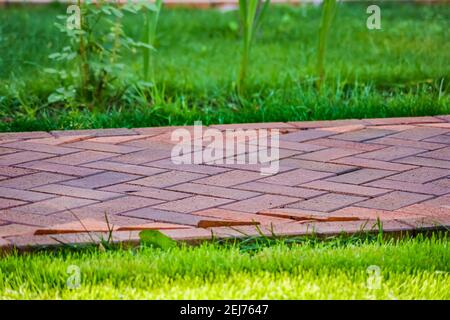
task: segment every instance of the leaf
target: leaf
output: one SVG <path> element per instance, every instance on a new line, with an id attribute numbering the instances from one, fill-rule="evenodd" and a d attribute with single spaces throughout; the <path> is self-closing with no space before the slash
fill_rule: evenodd
<path id="1" fill-rule="evenodd" d="M 113 14 L 114 15 L 119 18 L 122 18 L 123 16 L 123 14 L 119 9 L 112 7 L 110 9 Z"/>
<path id="2" fill-rule="evenodd" d="M 134 5 L 130 5 L 126 4 L 128 5 L 124 5 L 122 9 L 125 11 L 135 14 L 137 13 L 137 11 Z"/>
<path id="3" fill-rule="evenodd" d="M 60 58 L 61 54 L 59 53 L 53 53 L 49 55 L 48 58 L 51 59 L 56 59 Z"/>
<path id="4" fill-rule="evenodd" d="M 140 47 L 147 48 L 147 49 L 156 51 L 156 50 L 153 46 L 143 42 L 133 42 L 132 45 L 134 45 L 136 47 Z"/>
<path id="5" fill-rule="evenodd" d="M 47 99 L 48 103 L 53 103 L 57 102 L 64 101 L 64 96 L 60 94 L 55 93 L 51 93 L 53 94 L 49 95 Z"/>
<path id="6" fill-rule="evenodd" d="M 239 27 L 239 25 L 234 21 L 230 21 L 228 25 L 230 30 L 233 31 L 238 31 Z"/>
<path id="7" fill-rule="evenodd" d="M 99 243 L 98 246 L 99 251 L 102 252 L 106 252 L 106 250 L 103 244 L 101 243 Z"/>
<path id="8" fill-rule="evenodd" d="M 324 64 L 326 49 L 327 39 L 331 26 L 333 20 L 336 12 L 336 0 L 325 0 L 323 4 L 322 11 L 322 15 L 319 30 L 319 42 L 317 56 L 317 60 L 316 71 L 318 78 L 317 85 L 320 87 L 321 84 L 325 75 Z"/>
<path id="9" fill-rule="evenodd" d="M 152 87 L 155 85 L 151 82 L 142 81 L 138 81 L 137 85 L 141 87 L 148 88 Z"/>
<path id="10" fill-rule="evenodd" d="M 50 74 L 55 74 L 59 73 L 59 71 L 55 69 L 51 68 L 44 68 L 43 71 Z"/>
<path id="11" fill-rule="evenodd" d="M 169 237 L 157 230 L 144 230 L 139 233 L 139 236 L 142 244 L 153 247 L 158 248 L 165 250 L 175 247 L 176 247 L 177 243 Z"/>
<path id="12" fill-rule="evenodd" d="M 72 60 L 76 58 L 77 57 L 77 53 L 73 52 L 69 54 L 68 54 L 66 58 L 68 60 Z"/>
<path id="13" fill-rule="evenodd" d="M 257 29 L 266 13 L 270 4 L 270 0 L 266 0 L 263 2 L 259 2 L 257 10 L 257 16 L 255 19 L 255 28 Z"/>
<path id="14" fill-rule="evenodd" d="M 101 11 L 107 15 L 111 15 L 111 8 L 107 7 L 109 6 L 105 6 L 101 8 Z"/>

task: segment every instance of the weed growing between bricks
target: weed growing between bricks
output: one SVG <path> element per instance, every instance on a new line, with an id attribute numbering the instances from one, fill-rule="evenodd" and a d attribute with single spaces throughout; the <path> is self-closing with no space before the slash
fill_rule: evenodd
<path id="1" fill-rule="evenodd" d="M 90 240 L 82 244 L 74 244 L 58 241 L 58 245 L 48 245 L 17 248 L 11 248 L 0 251 L 0 256 L 16 255 L 39 254 L 60 254 L 77 253 L 81 254 L 88 253 L 96 253 L 120 251 L 129 251 L 137 253 L 141 250 L 152 249 L 166 251 L 176 248 L 181 249 L 194 249 L 200 246 L 209 246 L 224 249 L 237 249 L 242 253 L 248 253 L 257 252 L 263 249 L 281 245 L 286 247 L 299 246 L 314 246 L 337 247 L 351 245 L 359 246 L 369 244 L 376 244 L 383 245 L 403 241 L 418 239 L 447 239 L 450 235 L 450 229 L 438 227 L 426 230 L 420 230 L 389 232 L 387 233 L 383 231 L 381 222 L 377 222 L 379 229 L 372 231 L 362 231 L 350 234 L 344 232 L 334 235 L 323 235 L 312 232 L 309 236 L 278 236 L 274 233 L 270 236 L 265 235 L 261 232 L 256 236 L 249 236 L 243 233 L 239 237 L 217 238 L 213 236 L 211 240 L 201 240 L 177 241 L 176 245 L 172 247 L 163 247 L 140 240 L 123 241 L 119 242 L 113 241 L 114 231 L 111 230 L 108 235 L 97 238 L 93 233 L 87 232 L 88 236 Z"/>

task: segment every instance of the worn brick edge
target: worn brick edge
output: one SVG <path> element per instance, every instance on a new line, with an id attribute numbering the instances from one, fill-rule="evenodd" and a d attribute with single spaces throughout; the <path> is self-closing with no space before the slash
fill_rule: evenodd
<path id="1" fill-rule="evenodd" d="M 224 130 L 237 128 L 246 129 L 316 129 L 350 125 L 378 126 L 389 125 L 421 124 L 444 123 L 450 123 L 450 115 L 439 115 L 437 116 L 413 117 L 362 119 L 329 120 L 311 121 L 287 122 L 246 123 L 224 124 L 213 124 L 204 127 L 209 127 Z M 161 126 L 163 127 L 127 128 L 86 129 L 74 130 L 55 130 L 47 132 L 43 131 L 17 132 L 0 132 L 0 140 L 15 139 L 19 140 L 26 139 L 36 139 L 77 135 L 86 135 L 86 139 L 97 137 L 101 137 L 131 135 L 158 135 L 166 133 L 176 128 L 180 128 L 180 126 Z"/>
<path id="2" fill-rule="evenodd" d="M 337 222 L 322 223 L 324 222 L 302 224 L 293 222 L 285 231 L 275 232 L 268 227 L 264 228 L 252 226 L 226 227 L 215 227 L 207 229 L 199 228 L 192 229 L 192 234 L 186 235 L 178 229 L 160 231 L 179 243 L 191 246 L 196 246 L 206 242 L 227 242 L 240 241 L 253 237 L 265 237 L 271 239 L 285 239 L 303 237 L 327 238 L 340 235 L 344 236 L 378 234 L 380 230 L 376 220 L 359 220 L 352 224 L 344 224 L 339 228 L 326 228 Z M 0 238 L 0 254 L 5 254 L 13 252 L 21 253 L 60 249 L 64 246 L 81 248 L 86 246 L 99 245 L 103 239 L 107 239 L 109 234 L 105 232 L 92 232 L 90 233 L 81 233 L 46 235 L 14 236 L 6 238 Z M 449 231 L 450 225 L 443 225 L 435 223 L 426 223 L 415 225 L 402 220 L 391 220 L 382 222 L 382 233 L 387 236 L 398 238 L 432 232 Z M 117 231 L 112 234 L 112 244 L 119 245 L 123 248 L 138 247 L 140 244 L 139 231 Z"/>

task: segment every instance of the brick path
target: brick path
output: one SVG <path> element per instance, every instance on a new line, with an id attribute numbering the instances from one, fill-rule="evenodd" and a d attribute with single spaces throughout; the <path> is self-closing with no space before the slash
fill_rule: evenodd
<path id="1" fill-rule="evenodd" d="M 377 219 L 382 220 L 385 233 L 450 227 L 450 116 L 431 117 L 224 125 L 210 126 L 222 130 L 240 128 L 280 130 L 280 172 L 274 176 L 261 176 L 258 165 L 174 165 L 169 158 L 174 143 L 170 141 L 171 127 L 14 133 L 0 133 L 0 247 L 4 248 L 91 242 L 107 235 L 110 227 L 115 241 L 137 241 L 139 229 L 158 229 L 177 240 L 196 241 L 214 238 L 251 236 L 259 234 L 289 236 L 314 233 L 322 235 L 377 230 Z"/>

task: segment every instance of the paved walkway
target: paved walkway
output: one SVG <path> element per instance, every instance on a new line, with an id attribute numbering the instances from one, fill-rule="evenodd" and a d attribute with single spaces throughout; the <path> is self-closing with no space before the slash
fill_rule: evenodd
<path id="1" fill-rule="evenodd" d="M 190 241 L 258 234 L 289 236 L 315 233 L 321 235 L 376 230 L 378 217 L 382 221 L 385 233 L 450 226 L 450 116 L 430 117 L 225 125 L 210 126 L 219 129 L 280 129 L 280 171 L 276 175 L 262 176 L 257 165 L 176 165 L 171 162 L 170 156 L 173 145 L 170 127 L 15 133 L 0 133 L 0 246 L 5 248 L 89 242 L 106 236 L 111 228 L 114 241 L 137 241 L 139 229 L 157 229 L 178 240 Z"/>

